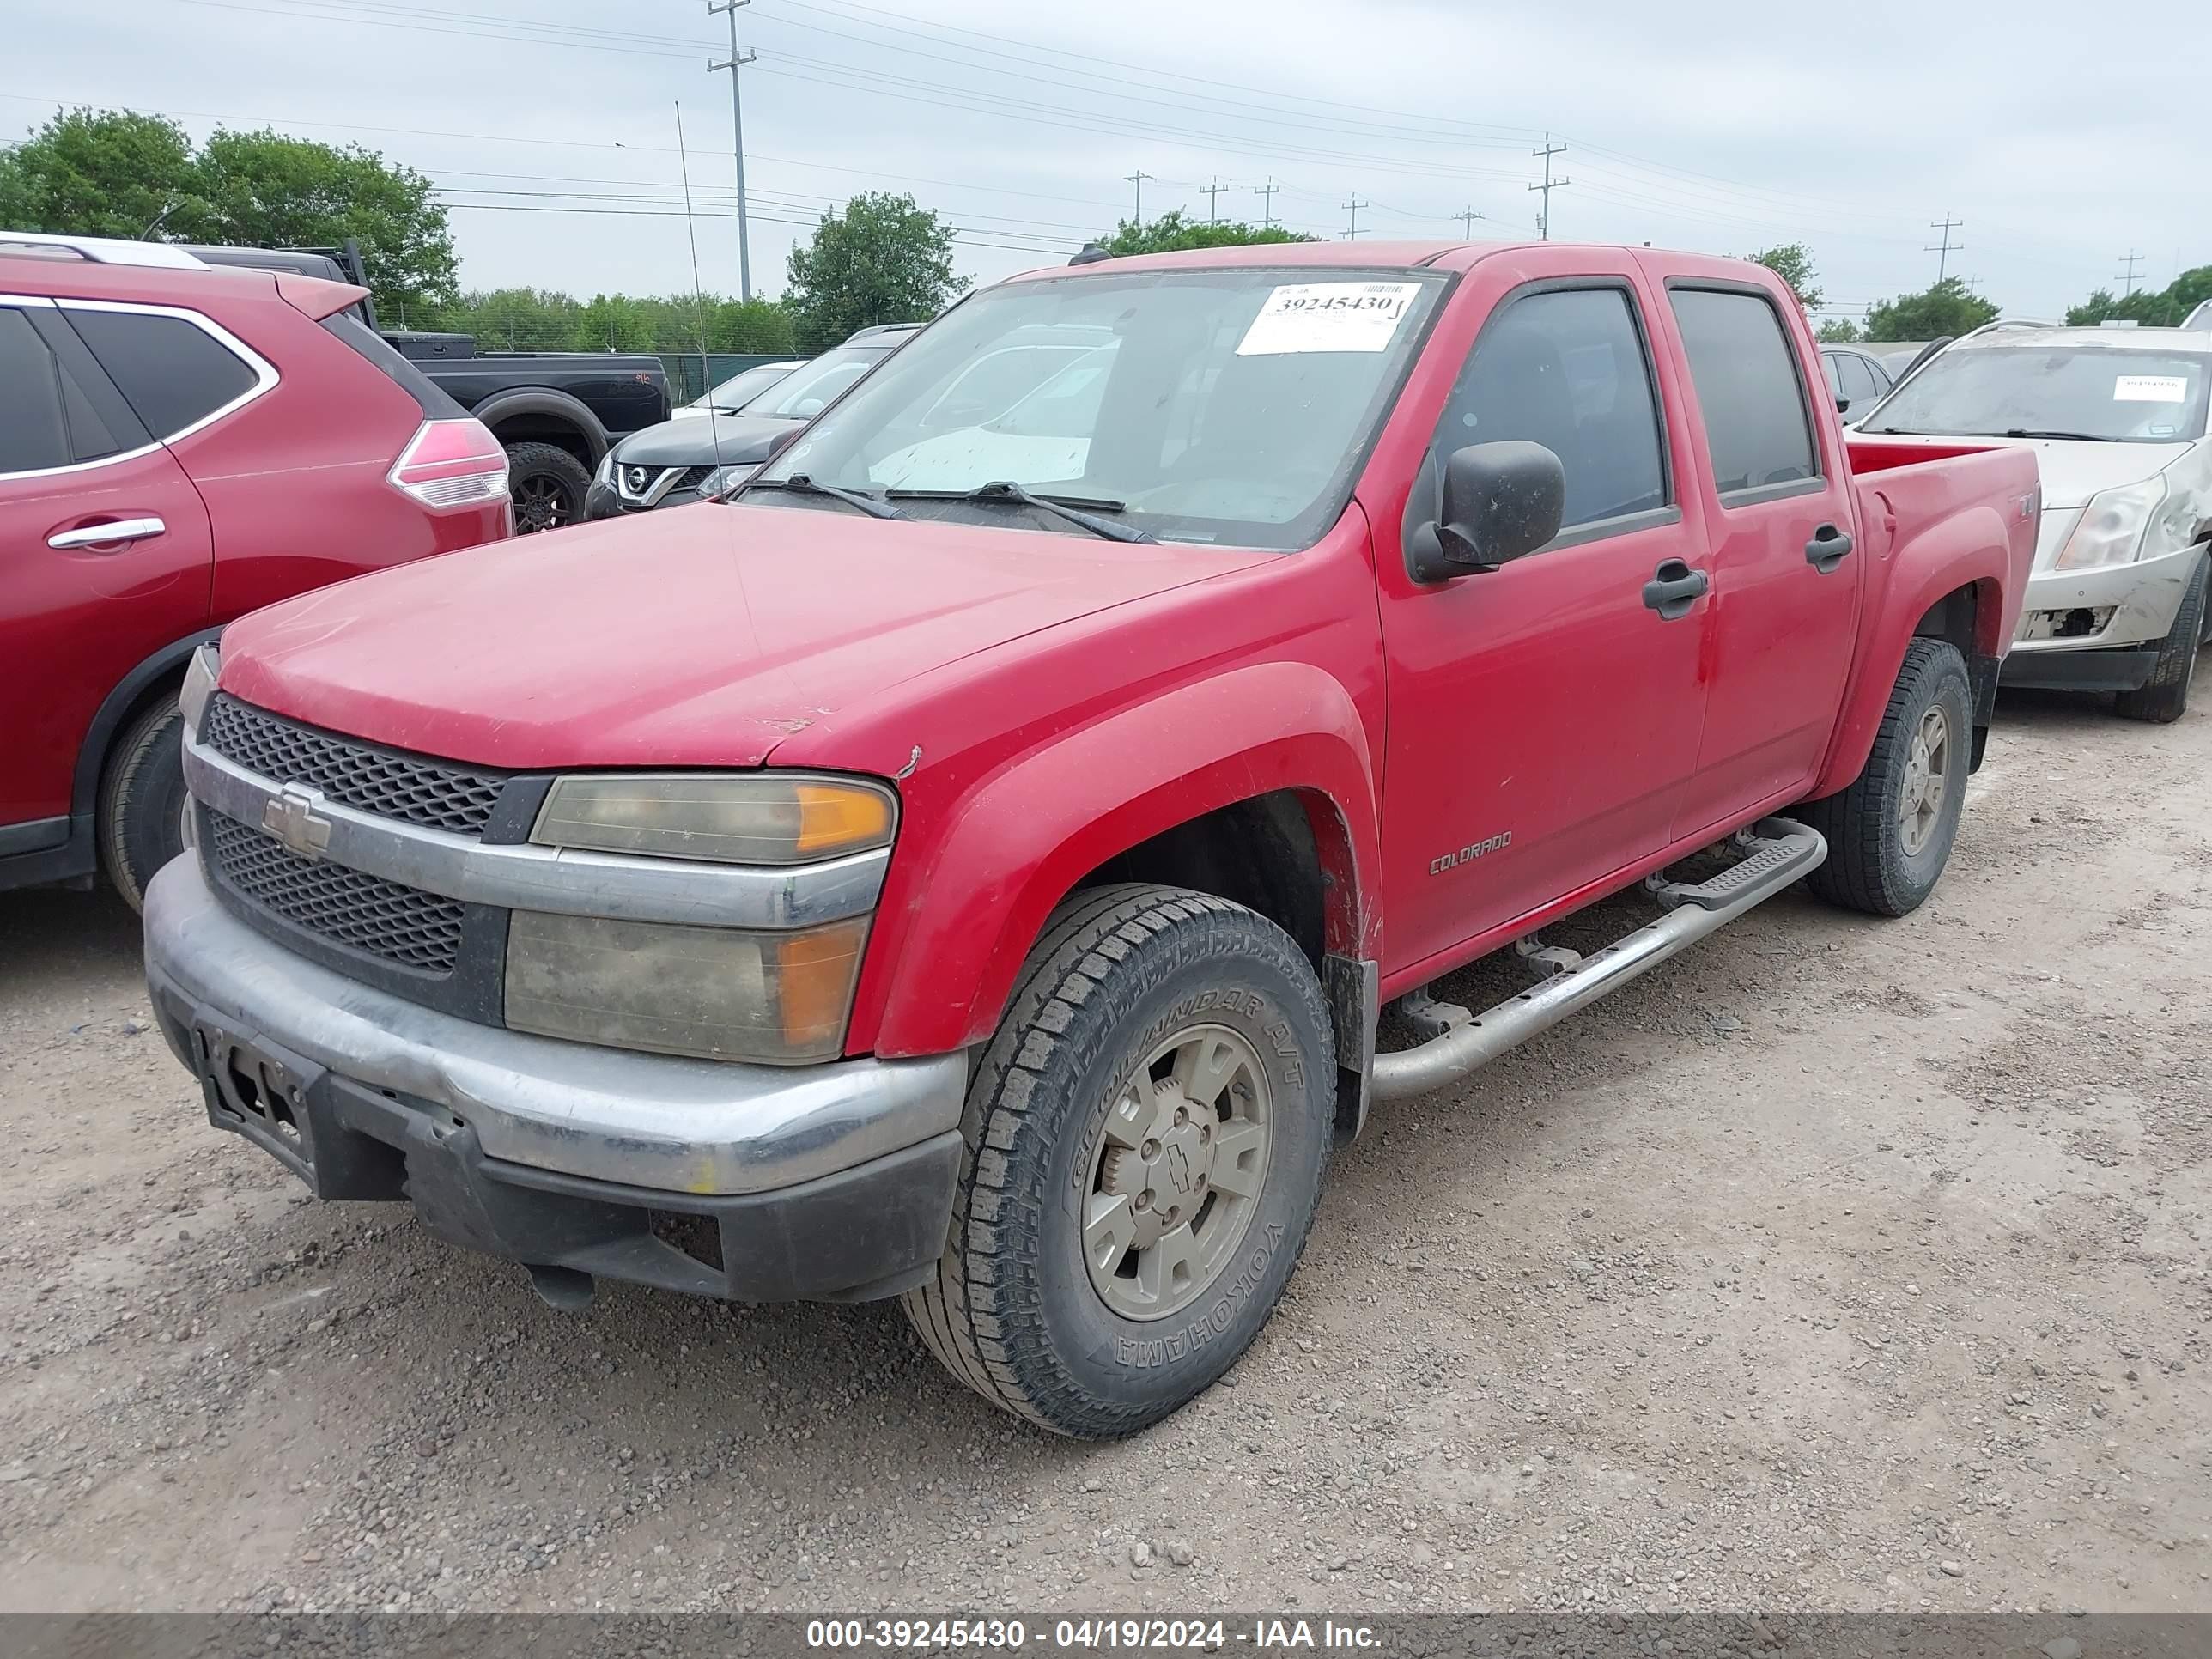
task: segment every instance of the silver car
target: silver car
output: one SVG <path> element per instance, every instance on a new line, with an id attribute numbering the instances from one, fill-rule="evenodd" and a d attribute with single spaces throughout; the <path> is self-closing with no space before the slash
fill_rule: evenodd
<path id="1" fill-rule="evenodd" d="M 2199 647 L 2212 632 L 2206 589 L 2212 578 L 2212 439 L 2208 439 L 2208 399 L 2212 399 L 2212 330 L 1994 325 L 1963 337 L 1929 358 L 1856 424 L 1863 440 L 1935 442 L 1959 437 L 2031 446 L 2039 453 L 2043 506 L 2035 563 L 2019 629 L 2002 675 L 2007 684 L 2119 693 L 2118 712 L 2138 719 L 2168 721 L 2183 713 Z"/>

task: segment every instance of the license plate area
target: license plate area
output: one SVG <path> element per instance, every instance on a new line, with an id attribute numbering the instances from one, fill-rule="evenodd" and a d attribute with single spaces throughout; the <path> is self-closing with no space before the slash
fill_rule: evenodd
<path id="1" fill-rule="evenodd" d="M 308 1101 L 323 1069 L 262 1041 L 236 1033 L 216 1021 L 203 1018 L 195 1021 L 191 1031 L 194 1060 L 210 1119 L 216 1125 L 245 1135 L 291 1168 L 310 1188 L 315 1188 L 316 1149 Z"/>

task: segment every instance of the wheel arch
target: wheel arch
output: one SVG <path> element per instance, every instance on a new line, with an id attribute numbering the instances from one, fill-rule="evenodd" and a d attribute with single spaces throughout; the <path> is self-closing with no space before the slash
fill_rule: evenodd
<path id="1" fill-rule="evenodd" d="M 523 442 L 548 442 L 570 450 L 589 469 L 598 465 L 612 442 L 605 428 L 588 406 L 572 394 L 550 387 L 522 387 L 498 392 L 482 400 L 471 412 L 504 445 Z"/>
<path id="2" fill-rule="evenodd" d="M 201 645 L 216 642 L 222 630 L 219 627 L 202 629 L 158 651 L 143 660 L 118 683 L 97 709 L 81 745 L 72 783 L 71 818 L 88 820 L 96 809 L 100 779 L 115 738 L 127 724 L 174 683 L 180 684 L 191 656 Z"/>
<path id="3" fill-rule="evenodd" d="M 884 915 L 899 919 L 872 947 L 860 1001 L 878 1012 L 873 1030 L 854 1034 L 884 1056 L 939 1052 L 987 1042 L 1009 1004 L 1023 962 L 1057 906 L 1082 888 L 1132 878 L 1188 886 L 1248 905 L 1283 926 L 1312 962 L 1338 1017 L 1340 1057 L 1362 1066 L 1373 1033 L 1372 966 L 1381 946 L 1374 769 L 1364 725 L 1342 685 L 1313 665 L 1280 662 L 1249 666 L 1168 693 L 1067 734 L 995 771 L 925 830 L 933 855 L 885 893 Z"/>

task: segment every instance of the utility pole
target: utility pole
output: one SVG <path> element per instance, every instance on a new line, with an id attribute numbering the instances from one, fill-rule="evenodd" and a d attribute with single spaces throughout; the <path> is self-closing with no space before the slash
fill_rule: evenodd
<path id="1" fill-rule="evenodd" d="M 1962 227 L 1963 222 L 1952 218 L 1947 212 L 1946 219 L 1940 222 L 1930 222 L 1929 228 L 1940 229 L 1943 237 L 1940 245 L 1924 247 L 1923 251 L 1939 252 L 1939 283 L 1944 280 L 1948 268 L 1948 256 L 1950 252 L 1963 251 L 1963 245 L 1951 242 L 1950 231 Z"/>
<path id="2" fill-rule="evenodd" d="M 1363 207 L 1370 206 L 1371 203 L 1361 200 L 1355 193 L 1343 206 L 1349 211 L 1351 217 L 1346 239 L 1356 240 L 1358 234 L 1357 221 L 1357 212 Z"/>
<path id="3" fill-rule="evenodd" d="M 731 77 L 738 222 L 739 240 L 741 300 L 750 301 L 749 240 L 739 70 L 757 58 L 757 52 L 738 48 L 736 11 L 750 0 L 707 0 L 708 15 L 728 14 L 731 56 L 724 62 L 709 64 L 710 72 L 727 70 Z"/>
<path id="4" fill-rule="evenodd" d="M 1453 216 L 1462 221 L 1464 228 L 1463 234 L 1466 240 L 1472 240 L 1473 223 L 1475 220 L 1486 217 L 1484 214 L 1468 206 Z"/>
<path id="5" fill-rule="evenodd" d="M 1540 156 L 1544 163 L 1544 178 L 1541 183 L 1529 185 L 1528 190 L 1542 192 L 1542 204 L 1540 213 L 1539 226 L 1540 240 L 1548 240 L 1550 216 L 1549 211 L 1550 194 L 1553 189 L 1571 185 L 1571 179 L 1563 177 L 1554 179 L 1552 174 L 1552 159 L 1553 155 L 1564 153 L 1567 147 L 1563 143 L 1554 145 L 1547 131 L 1543 149 L 1530 151 L 1532 156 Z"/>
<path id="6" fill-rule="evenodd" d="M 2138 267 L 2143 261 L 2143 256 L 2136 252 L 2131 252 L 2123 258 L 2126 269 L 2123 274 L 2126 295 L 2131 295 L 2139 279 Z"/>
<path id="7" fill-rule="evenodd" d="M 1141 228 L 1143 223 L 1141 208 L 1141 195 L 1142 183 L 1150 179 L 1156 179 L 1157 175 L 1151 175 L 1139 167 L 1133 174 L 1125 176 L 1126 181 L 1132 182 L 1135 187 L 1135 224 Z"/>
<path id="8" fill-rule="evenodd" d="M 1212 183 L 1200 188 L 1209 198 L 1209 216 L 1208 222 L 1210 225 L 1218 223 L 1218 198 L 1220 193 L 1231 187 L 1220 182 L 1216 174 Z"/>
<path id="9" fill-rule="evenodd" d="M 1272 197 L 1283 187 L 1273 185 L 1271 174 L 1262 187 L 1254 187 L 1255 193 L 1261 195 L 1263 198 L 1263 228 L 1272 228 Z"/>

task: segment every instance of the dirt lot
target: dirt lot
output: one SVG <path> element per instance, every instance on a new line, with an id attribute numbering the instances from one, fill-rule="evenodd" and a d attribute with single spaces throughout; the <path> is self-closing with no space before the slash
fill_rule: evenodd
<path id="1" fill-rule="evenodd" d="M 315 1206 L 265 1157 L 213 1130 L 146 1016 L 131 918 L 105 896 L 0 896 L 0 1609 L 362 1607 L 1110 1611 L 1129 1609 L 2212 1608 L 2212 708 L 2157 729 L 2060 699 L 2008 699 L 1948 878 L 1919 915 L 1876 925 L 1789 896 L 1449 1094 L 1392 1110 L 1340 1161 L 1291 1299 L 1230 1380 L 1171 1423 L 1125 1444 L 1071 1444 L 1017 1426 L 939 1376 L 891 1307 L 732 1309 L 616 1286 L 581 1317 L 541 1306 L 517 1269 L 447 1249 L 395 1209 Z"/>

